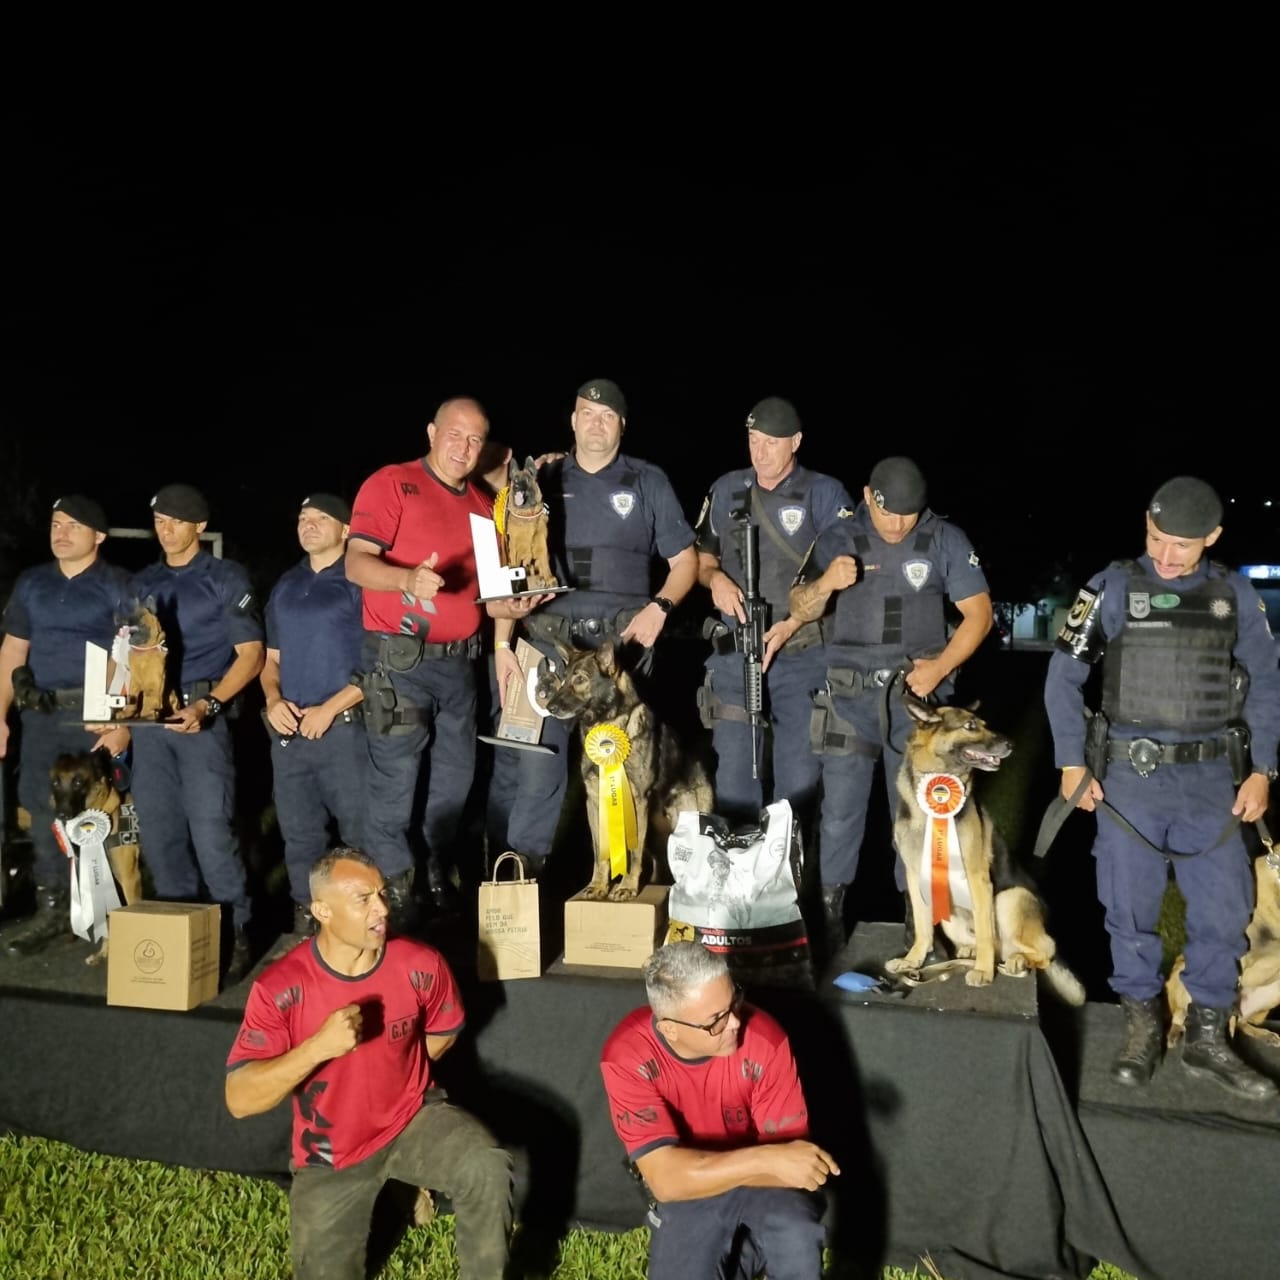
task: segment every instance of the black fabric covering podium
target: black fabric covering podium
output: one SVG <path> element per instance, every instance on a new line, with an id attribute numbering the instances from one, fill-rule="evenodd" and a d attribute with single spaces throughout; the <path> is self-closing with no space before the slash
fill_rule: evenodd
<path id="1" fill-rule="evenodd" d="M 1280 1245 L 1280 1114 L 1261 1116 L 1165 1063 L 1148 1093 L 1136 1097 L 1111 1085 L 1105 1072 L 1120 1023 L 1116 1006 L 1091 1005 L 1081 1014 L 1038 1002 L 1034 981 L 1001 978 L 989 989 L 967 988 L 961 978 L 915 990 L 905 998 L 847 995 L 827 977 L 816 994 L 757 989 L 749 995 L 777 1016 L 791 1033 L 811 1108 L 815 1137 L 835 1153 L 844 1171 L 830 1189 L 831 1244 L 869 1277 L 887 1262 L 911 1269 L 926 1252 L 948 1278 L 1083 1276 L 1100 1257 L 1140 1276 L 1174 1280 L 1255 1275 Z M 69 942 L 39 962 L 0 962 L 0 1125 L 111 1154 L 287 1179 L 289 1108 L 239 1122 L 222 1105 L 223 1067 L 247 992 L 244 985 L 187 1014 L 105 1007 L 105 974 L 83 967 L 84 945 Z M 520 1219 L 556 1232 L 572 1224 L 627 1229 L 643 1222 L 644 1203 L 612 1131 L 597 1064 L 600 1045 L 621 1016 L 644 999 L 638 974 L 553 967 L 543 979 L 479 985 L 459 960 L 470 1030 L 441 1068 L 451 1096 L 484 1117 L 516 1152 Z M 866 969 L 900 944 L 901 926 L 860 925 L 841 966 Z"/>

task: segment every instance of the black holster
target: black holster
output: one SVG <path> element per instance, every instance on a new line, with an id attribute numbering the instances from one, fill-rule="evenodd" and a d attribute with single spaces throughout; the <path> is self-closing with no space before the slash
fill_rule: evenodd
<path id="1" fill-rule="evenodd" d="M 1224 733 L 1227 759 L 1230 767 L 1233 785 L 1239 787 L 1252 771 L 1250 743 L 1250 732 L 1247 726 L 1238 721 L 1228 725 Z"/>
<path id="2" fill-rule="evenodd" d="M 1094 777 L 1101 783 L 1105 778 L 1108 762 L 1108 743 L 1109 723 L 1106 716 L 1100 710 L 1090 713 L 1086 712 L 1087 720 L 1085 742 L 1085 764 Z"/>
<path id="3" fill-rule="evenodd" d="M 397 701 L 396 693 L 387 671 L 380 661 L 375 663 L 372 670 L 366 673 L 360 673 L 359 685 L 362 691 L 367 731 L 372 735 L 383 736 L 390 733 L 394 724 Z"/>
<path id="4" fill-rule="evenodd" d="M 28 664 L 13 669 L 12 684 L 14 696 L 13 705 L 22 710 L 52 712 L 55 708 L 55 694 L 50 690 L 43 689 L 36 685 L 32 669 Z"/>

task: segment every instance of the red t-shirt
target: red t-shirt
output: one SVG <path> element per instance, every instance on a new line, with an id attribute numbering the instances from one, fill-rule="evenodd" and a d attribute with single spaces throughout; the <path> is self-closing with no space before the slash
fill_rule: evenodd
<path id="1" fill-rule="evenodd" d="M 446 584 L 429 602 L 395 591 L 363 590 L 363 623 L 366 630 L 415 635 L 436 644 L 468 639 L 479 629 L 482 613 L 475 600 L 480 592 L 469 518 L 472 513 L 492 518 L 492 501 L 468 482 L 460 492 L 449 487 L 432 472 L 423 459 L 383 467 L 368 478 L 356 494 L 349 535 L 364 538 L 382 548 L 387 562 L 400 567 L 418 566 L 437 553 L 435 568 Z"/>
<path id="2" fill-rule="evenodd" d="M 362 1008 L 362 1040 L 352 1052 L 323 1064 L 293 1092 L 293 1163 L 346 1168 L 379 1150 L 399 1134 L 419 1110 L 432 1073 L 424 1036 L 456 1034 L 464 1024 L 464 1011 L 452 973 L 442 955 L 432 947 L 407 938 L 389 939 L 375 968 L 357 977 L 342 976 L 326 966 L 312 939 L 298 945 L 266 969 L 253 984 L 238 1037 L 228 1057 L 228 1070 L 252 1061 L 278 1057 L 313 1035 L 332 1011 L 356 1002 Z"/>
<path id="3" fill-rule="evenodd" d="M 606 1041 L 600 1062 L 613 1125 L 631 1161 L 667 1144 L 725 1151 L 763 1142 L 788 1141 L 808 1136 L 807 1109 L 787 1036 L 776 1020 L 763 1011 L 745 1004 L 738 1048 L 731 1056 L 685 1059 L 674 1054 L 656 1028 L 651 1010 L 645 1006 L 627 1015 Z"/>

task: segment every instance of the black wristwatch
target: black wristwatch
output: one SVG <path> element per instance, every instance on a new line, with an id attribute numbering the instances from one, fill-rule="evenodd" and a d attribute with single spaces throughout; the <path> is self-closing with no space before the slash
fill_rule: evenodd
<path id="1" fill-rule="evenodd" d="M 223 710 L 223 702 L 210 693 L 203 696 L 203 699 L 207 704 L 208 709 L 205 718 L 210 720 L 218 716 Z"/>
<path id="2" fill-rule="evenodd" d="M 656 596 L 651 598 L 651 603 L 657 604 L 664 614 L 669 614 L 674 607 L 674 602 L 668 598 L 663 596 Z"/>

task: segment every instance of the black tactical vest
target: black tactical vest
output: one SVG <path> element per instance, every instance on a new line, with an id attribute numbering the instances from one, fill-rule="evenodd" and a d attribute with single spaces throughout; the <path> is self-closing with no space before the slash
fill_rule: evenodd
<path id="1" fill-rule="evenodd" d="M 1184 734 L 1201 734 L 1223 730 L 1230 717 L 1232 654 L 1238 631 L 1238 603 L 1221 564 L 1210 564 L 1208 577 L 1193 588 L 1145 574 L 1135 561 L 1116 562 L 1126 572 L 1123 623 L 1119 634 L 1109 639 L 1103 657 L 1102 709 L 1111 725 Z"/>
<path id="2" fill-rule="evenodd" d="M 758 593 L 769 603 L 769 623 L 788 616 L 790 590 L 813 537 L 812 514 L 810 510 L 810 485 L 803 484 L 787 488 L 785 494 L 752 486 L 734 492 L 731 501 L 731 511 L 747 511 L 758 528 Z M 745 590 L 747 586 L 742 534 L 738 522 L 730 520 L 728 527 L 720 531 L 720 559 L 723 570 Z M 779 543 L 795 550 L 790 556 Z M 766 524 L 772 525 L 774 533 L 770 532 Z"/>
<path id="3" fill-rule="evenodd" d="M 832 643 L 882 649 L 896 658 L 931 656 L 941 652 L 947 642 L 944 575 L 934 529 L 917 527 L 898 544 L 889 544 L 861 532 L 853 537 L 854 553 L 863 569 L 855 586 L 837 594 Z"/>

